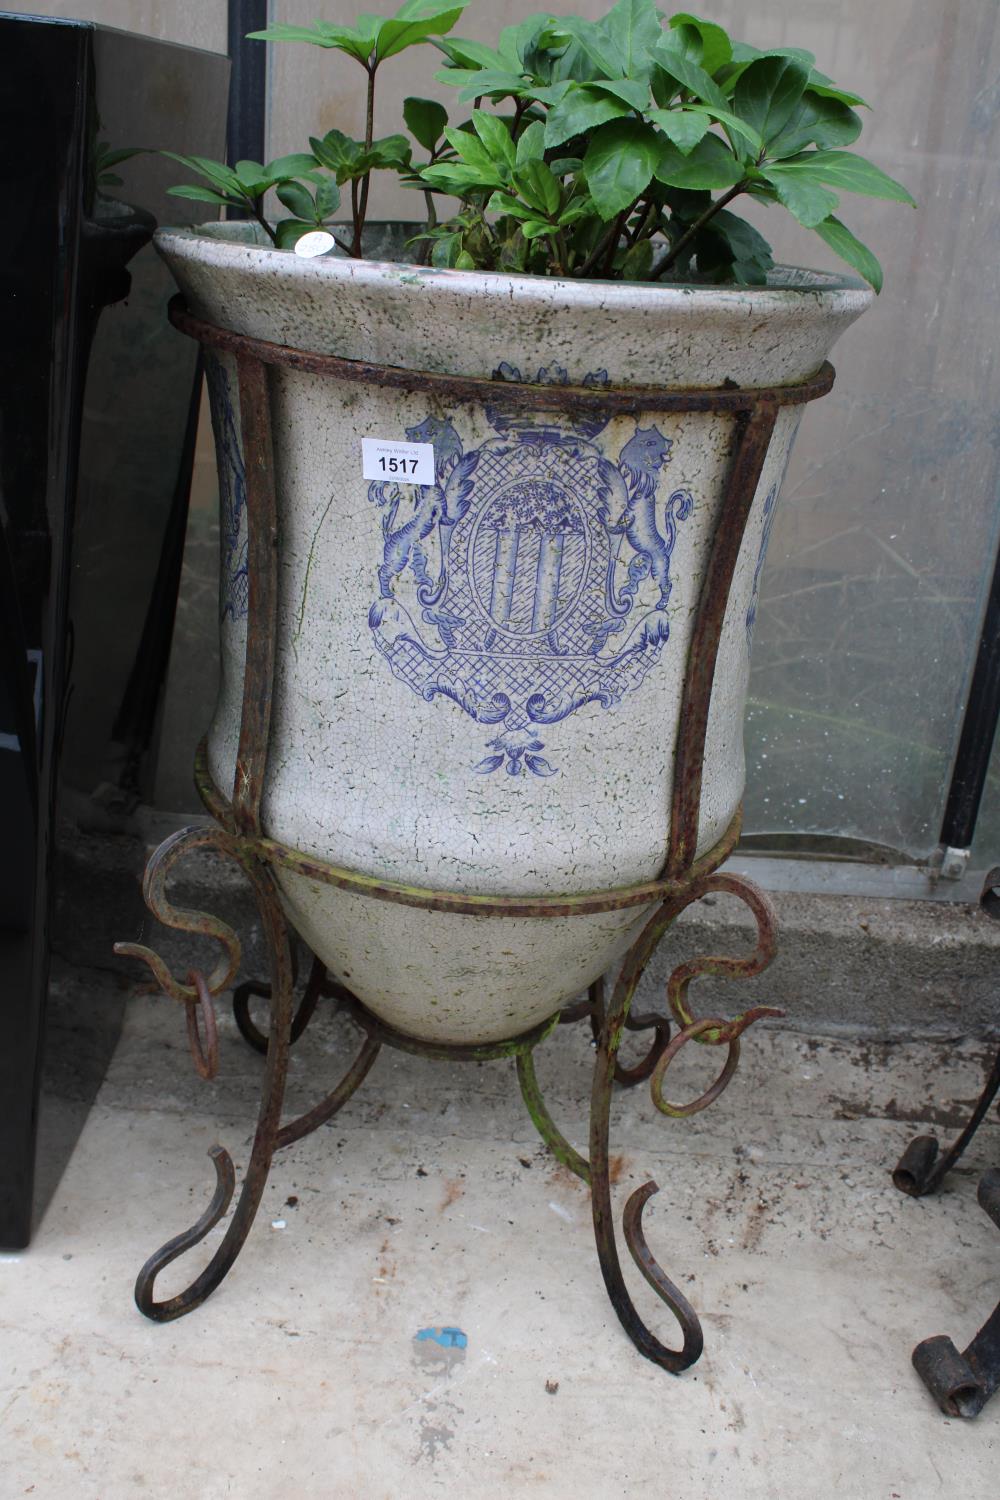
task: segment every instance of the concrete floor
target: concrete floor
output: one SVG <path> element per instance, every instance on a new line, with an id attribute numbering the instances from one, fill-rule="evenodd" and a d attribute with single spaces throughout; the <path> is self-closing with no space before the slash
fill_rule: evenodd
<path id="1" fill-rule="evenodd" d="M 702 1315 L 707 1351 L 693 1371 L 674 1379 L 639 1357 L 613 1317 L 598 1274 L 585 1188 L 548 1158 L 520 1105 L 510 1063 L 444 1065 L 384 1051 L 364 1086 L 338 1118 L 278 1158 L 255 1230 L 229 1279 L 201 1310 L 173 1324 L 153 1326 L 133 1308 L 130 1285 L 146 1254 L 201 1213 L 212 1187 L 205 1151 L 218 1138 L 245 1164 L 261 1062 L 224 1021 L 221 1078 L 200 1084 L 186 1056 L 181 1013 L 169 1000 L 128 999 L 124 1032 L 29 1253 L 0 1256 L 0 1496 L 117 1500 L 146 1495 L 182 1500 L 289 1500 L 670 1495 L 671 1500 L 899 1500 L 996 1494 L 1000 1455 L 1000 1397 L 973 1423 L 944 1420 L 909 1367 L 913 1343 L 941 1331 L 965 1345 L 1000 1295 L 997 1233 L 974 1201 L 978 1173 L 1000 1160 L 1000 1126 L 991 1119 L 940 1197 L 912 1202 L 894 1192 L 887 1173 L 920 1121 L 949 1132 L 979 1090 L 990 1047 L 956 1040 L 886 1043 L 761 1026 L 749 1034 L 735 1082 L 713 1109 L 686 1122 L 659 1117 L 642 1087 L 616 1097 L 617 1201 L 651 1175 L 663 1189 L 646 1211 L 649 1243 Z M 55 976 L 46 1119 L 49 1136 L 72 1141 L 85 1103 L 79 1059 L 100 1056 L 102 1031 L 126 998 L 107 975 L 65 968 Z M 591 1052 L 583 1027 L 558 1031 L 537 1057 L 552 1112 L 573 1141 L 584 1141 Z M 326 1005 L 294 1054 L 289 1109 L 307 1108 L 340 1074 L 358 1035 Z M 718 1055 L 679 1058 L 670 1092 L 697 1087 Z M 445 1324 L 464 1330 L 468 1347 L 446 1353 L 416 1332 Z M 670 1342 L 669 1321 L 637 1276 L 636 1301 Z M 160 1296 L 183 1285 L 183 1260 L 161 1278 Z"/>

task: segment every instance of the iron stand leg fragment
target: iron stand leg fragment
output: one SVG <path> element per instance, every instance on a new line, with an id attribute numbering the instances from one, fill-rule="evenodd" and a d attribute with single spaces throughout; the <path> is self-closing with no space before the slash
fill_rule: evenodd
<path id="1" fill-rule="evenodd" d="M 930 1338 L 917 1345 L 912 1356 L 914 1367 L 944 1414 L 952 1417 L 969 1418 L 977 1416 L 1000 1385 L 1000 1301 L 993 1312 L 965 1350 L 960 1353 L 950 1337 L 943 1335 Z M 978 1202 L 1000 1230 L 1000 1170 L 994 1169 L 985 1173 L 979 1183 Z"/>
<path id="2" fill-rule="evenodd" d="M 917 1372 L 945 1415 L 969 1418 L 977 1415 L 1000 1386 L 1000 1303 L 964 1352 L 960 1353 L 950 1338 L 942 1335 L 922 1341 L 913 1351 L 912 1360 Z M 1000 1053 L 998 1049 L 989 1077 L 965 1128 L 949 1148 L 941 1154 L 935 1136 L 917 1136 L 904 1151 L 892 1175 L 896 1188 L 912 1197 L 933 1194 L 966 1149 L 1000 1089 Z M 1000 1229 L 1000 1169 L 985 1172 L 978 1189 L 979 1204 Z"/>

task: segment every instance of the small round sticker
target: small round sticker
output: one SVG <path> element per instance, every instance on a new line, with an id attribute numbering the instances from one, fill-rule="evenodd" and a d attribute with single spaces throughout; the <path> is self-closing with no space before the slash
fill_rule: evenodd
<path id="1" fill-rule="evenodd" d="M 304 257 L 315 257 L 326 253 L 333 248 L 335 241 L 333 235 L 325 231 L 316 231 L 308 232 L 299 238 L 295 244 L 294 251 L 296 255 Z"/>

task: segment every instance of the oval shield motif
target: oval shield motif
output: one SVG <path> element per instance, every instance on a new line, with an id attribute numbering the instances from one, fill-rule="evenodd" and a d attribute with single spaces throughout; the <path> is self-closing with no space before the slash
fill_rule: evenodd
<path id="1" fill-rule="evenodd" d="M 407 431 L 408 439 L 434 443 L 436 485 L 419 487 L 373 482 L 368 497 L 382 510 L 383 555 L 369 621 L 376 645 L 396 677 L 426 700 L 448 697 L 479 723 L 502 726 L 474 770 L 480 773 L 554 775 L 554 768 L 541 754 L 540 726 L 557 722 L 590 701 L 608 708 L 639 686 L 669 639 L 670 560 L 679 522 L 689 515 L 694 501 L 686 489 L 658 501 L 658 479 L 673 444 L 655 428 L 638 428 L 613 463 L 595 441 L 603 425 L 588 421 L 571 427 L 556 412 L 519 415 L 487 410 L 497 436 L 466 453 L 452 421 L 433 417 Z M 565 371 L 539 371 L 538 381 L 566 383 Z M 498 376 L 519 379 L 519 373 L 503 367 Z"/>

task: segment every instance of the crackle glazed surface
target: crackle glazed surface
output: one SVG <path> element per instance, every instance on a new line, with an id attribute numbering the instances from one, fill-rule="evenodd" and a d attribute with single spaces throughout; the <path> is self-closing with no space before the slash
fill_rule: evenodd
<path id="1" fill-rule="evenodd" d="M 729 462 L 733 419 L 727 415 L 647 413 L 641 422 L 465 403 L 272 368 L 270 374 L 279 521 L 279 611 L 274 709 L 262 816 L 266 833 L 295 849 L 386 879 L 443 890 L 542 895 L 603 889 L 655 877 L 664 864 L 679 704 L 690 634 Z M 857 282 L 794 271 L 777 287 L 732 290 L 550 281 L 327 258 L 313 262 L 240 241 L 236 226 L 217 234 L 162 230 L 157 239 L 195 315 L 229 329 L 308 350 L 418 369 L 550 384 L 695 386 L 791 384 L 807 379 L 871 297 Z M 649 911 L 542 920 L 447 916 L 370 900 L 279 870 L 287 914 L 327 967 L 388 1023 L 419 1038 L 455 1042 L 502 1040 L 534 1026 L 606 970 L 635 937 Z M 727 610 L 709 716 L 698 850 L 707 851 L 725 832 L 743 793 L 742 723 L 757 594 L 778 491 L 801 407 L 782 407 L 750 517 Z M 208 361 L 222 500 L 222 691 L 209 738 L 210 769 L 220 788 L 231 788 L 239 725 L 247 602 L 247 530 L 235 363 L 225 355 Z M 434 485 L 417 486 L 362 477 L 364 437 L 433 444 Z"/>

